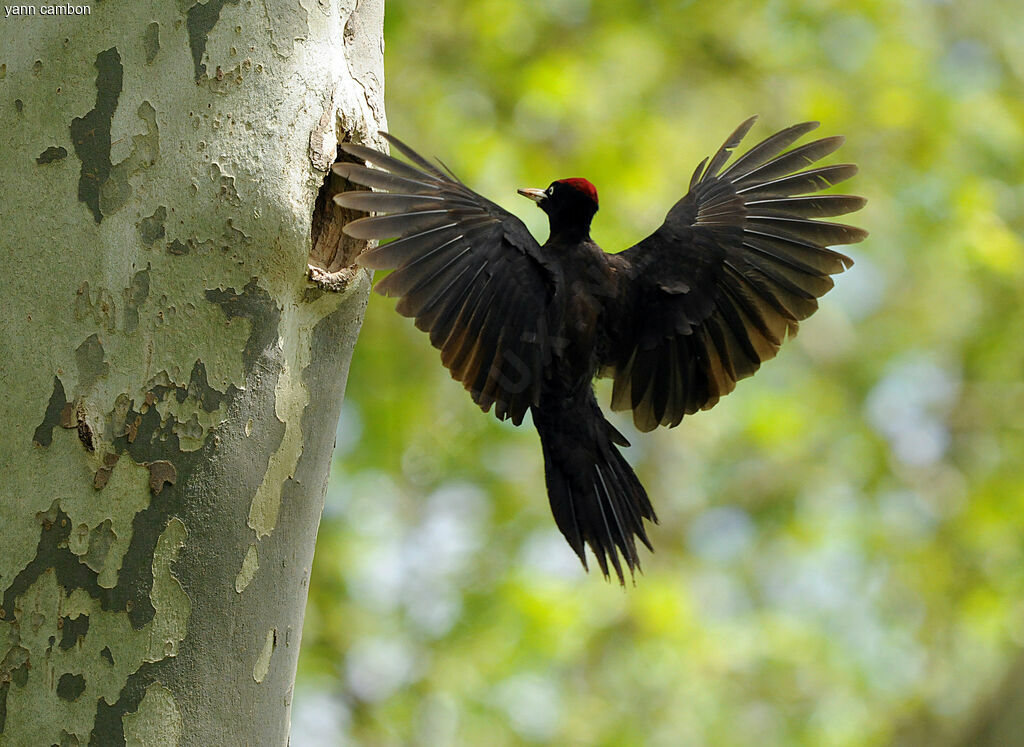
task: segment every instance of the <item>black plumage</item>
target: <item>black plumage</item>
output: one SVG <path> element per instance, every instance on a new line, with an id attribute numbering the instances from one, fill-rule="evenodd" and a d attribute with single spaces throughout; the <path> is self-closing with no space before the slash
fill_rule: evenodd
<path id="1" fill-rule="evenodd" d="M 519 190 L 548 213 L 551 234 L 541 247 L 518 218 L 468 188 L 444 167 L 431 163 L 393 136 L 381 133 L 411 164 L 362 145 L 344 144 L 344 151 L 370 164 L 338 163 L 334 170 L 348 181 L 378 190 L 345 192 L 334 197 L 341 206 L 377 214 L 353 221 L 344 230 L 354 238 L 394 240 L 360 255 L 360 265 L 394 271 L 377 284 L 377 292 L 400 298 L 396 309 L 427 333 L 448 368 L 481 408 L 518 425 L 529 409 L 541 439 L 549 499 L 557 525 L 586 567 L 585 544 L 589 544 L 604 575 L 639 568 L 635 539 L 651 548 L 643 521 L 657 521 L 645 490 L 617 448 L 630 444 L 602 415 L 591 387 L 596 375 L 613 377 L 612 409 L 631 410 L 638 430 L 678 425 L 684 416 L 710 407 L 779 350 L 833 284 L 831 276 L 851 266 L 853 261 L 828 246 L 861 241 L 867 234 L 859 228 L 820 220 L 860 209 L 862 197 L 816 193 L 856 174 L 856 166 L 845 164 L 808 168 L 843 144 L 842 137 L 827 137 L 787 150 L 818 123 L 797 124 L 766 139 L 724 167 L 755 119 L 743 122 L 713 157 L 697 166 L 688 191 L 653 234 L 623 252 L 608 255 L 589 238 L 590 223 L 598 208 L 597 190 L 584 178 L 556 180 L 545 190 Z"/>

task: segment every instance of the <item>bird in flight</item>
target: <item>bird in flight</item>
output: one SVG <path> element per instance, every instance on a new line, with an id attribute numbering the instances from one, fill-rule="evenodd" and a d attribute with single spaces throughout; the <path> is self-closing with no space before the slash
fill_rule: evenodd
<path id="1" fill-rule="evenodd" d="M 361 254 L 357 261 L 366 268 L 395 270 L 375 285 L 377 293 L 398 298 L 397 310 L 427 334 L 453 378 L 461 382 L 481 409 L 519 425 L 529 410 L 542 444 L 548 497 L 556 524 L 586 568 L 585 543 L 607 579 L 610 566 L 624 584 L 623 563 L 631 574 L 640 566 L 636 538 L 651 550 L 644 521 L 658 521 L 645 490 L 618 449 L 630 443 L 601 413 L 592 385 L 596 376 L 613 378 L 612 410 L 630 410 L 639 431 L 678 426 L 684 416 L 712 407 L 742 379 L 754 373 L 817 307 L 817 299 L 834 286 L 831 276 L 852 266 L 852 259 L 828 247 L 863 241 L 863 229 L 820 219 L 860 210 L 866 200 L 855 196 L 817 193 L 856 174 L 854 164 L 811 166 L 843 144 L 842 136 L 827 137 L 790 148 L 819 123 L 801 123 L 777 132 L 726 165 L 757 117 L 743 121 L 711 159 L 705 159 L 694 172 L 687 194 L 670 208 L 662 225 L 648 237 L 620 253 L 606 253 L 589 236 L 599 202 L 596 188 L 584 178 L 559 179 L 545 189 L 518 189 L 548 214 L 550 236 L 542 246 L 517 217 L 470 189 L 440 162 L 434 164 L 391 135 L 380 133 L 408 162 L 359 144 L 343 143 L 342 150 L 367 164 L 341 162 L 333 170 L 348 181 L 377 191 L 346 191 L 334 197 L 339 206 L 375 214 L 348 222 L 343 231 L 356 239 L 393 239 Z"/>

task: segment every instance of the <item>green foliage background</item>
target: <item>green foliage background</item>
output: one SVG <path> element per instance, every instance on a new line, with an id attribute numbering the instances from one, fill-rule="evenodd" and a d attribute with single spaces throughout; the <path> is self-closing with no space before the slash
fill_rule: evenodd
<path id="1" fill-rule="evenodd" d="M 862 174 L 843 187 L 870 200 L 851 221 L 870 230 L 869 240 L 847 250 L 857 261 L 781 355 L 714 408 L 669 431 L 637 435 L 621 417 L 615 421 L 635 445 L 628 451 L 662 518 L 635 588 L 623 589 L 581 569 L 549 517 L 537 435 L 484 417 L 446 372 L 428 341 L 383 298 L 372 297 L 352 369 L 311 584 L 294 713 L 295 744 L 871 745 L 958 731 L 1024 646 L 1024 312 L 1024 99 L 1024 14 L 1014 1 L 690 2 L 639 0 L 388 0 L 385 34 L 389 129 L 422 151 L 438 155 L 470 185 L 519 214 L 542 240 L 547 233 L 543 215 L 513 190 L 583 174 L 602 192 L 594 238 L 608 250 L 623 249 L 653 230 L 686 187 L 692 168 L 752 112 L 763 117 L 746 144 L 803 118 L 823 121 L 819 133 L 849 136 L 837 159 L 859 163 Z"/>

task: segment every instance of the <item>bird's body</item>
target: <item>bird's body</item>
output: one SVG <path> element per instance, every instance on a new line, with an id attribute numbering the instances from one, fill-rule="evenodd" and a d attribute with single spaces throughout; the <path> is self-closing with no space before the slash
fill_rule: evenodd
<path id="1" fill-rule="evenodd" d="M 564 388 L 575 389 L 590 383 L 594 376 L 598 362 L 608 347 L 608 323 L 614 319 L 614 309 L 610 308 L 608 301 L 617 297 L 617 279 L 613 274 L 606 255 L 593 241 L 588 240 L 569 246 L 549 242 L 542 246 L 546 262 L 555 278 L 555 286 L 562 290 L 551 301 L 548 328 L 561 330 L 564 340 L 554 340 L 552 355 L 554 359 L 545 379 L 549 383 Z"/>
<path id="2" fill-rule="evenodd" d="M 832 285 L 830 276 L 853 263 L 827 246 L 858 241 L 866 234 L 858 228 L 817 220 L 857 210 L 864 200 L 844 195 L 807 195 L 851 176 L 857 170 L 850 164 L 800 170 L 838 148 L 842 138 L 825 138 L 781 153 L 817 123 L 797 124 L 763 141 L 723 170 L 729 156 L 754 121 L 746 121 L 693 176 L 688 194 L 672 207 L 660 229 L 625 252 L 607 254 L 590 239 L 590 224 L 598 208 L 597 190 L 584 178 L 557 180 L 546 190 L 519 190 L 548 213 L 551 233 L 541 247 L 521 222 L 391 136 L 386 136 L 415 166 L 357 144 L 343 148 L 380 169 L 342 162 L 334 169 L 350 181 L 384 191 L 342 193 L 335 198 L 340 205 L 385 215 L 354 220 L 344 230 L 358 239 L 396 238 L 360 256 L 361 265 L 395 271 L 377 285 L 378 292 L 401 297 L 397 309 L 429 334 L 444 363 L 482 408 L 519 424 L 529 409 L 541 439 L 549 498 L 556 523 L 585 565 L 584 543 L 589 544 L 606 576 L 609 563 L 622 581 L 621 557 L 631 571 L 639 565 L 635 537 L 650 547 L 643 521 L 657 521 L 645 491 L 617 447 L 630 444 L 602 415 L 591 384 L 597 375 L 613 377 L 612 409 L 631 409 L 638 429 L 677 425 L 685 415 L 710 407 L 774 353 Z"/>

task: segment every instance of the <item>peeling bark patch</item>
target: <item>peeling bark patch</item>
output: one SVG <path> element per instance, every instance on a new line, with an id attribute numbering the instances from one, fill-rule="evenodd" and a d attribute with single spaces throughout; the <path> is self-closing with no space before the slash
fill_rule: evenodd
<path id="1" fill-rule="evenodd" d="M 138 710 L 149 686 L 164 667 L 165 661 L 144 664 L 133 674 L 127 680 L 114 704 L 109 704 L 104 697 L 99 698 L 92 732 L 90 736 L 89 747 L 106 747 L 114 745 L 128 745 L 124 729 L 124 716 Z M 179 744 L 173 741 L 166 744 Z"/>
<path id="2" fill-rule="evenodd" d="M 48 164 L 66 158 L 68 155 L 66 148 L 58 146 L 50 146 L 43 151 L 36 159 L 36 163 L 40 165 Z"/>
<path id="3" fill-rule="evenodd" d="M 301 3 L 275 5 L 272 10 L 264 0 L 263 7 L 266 20 L 266 27 L 271 33 L 271 45 L 278 57 L 285 59 L 291 56 L 296 41 L 305 39 L 308 34 L 308 13 Z"/>
<path id="4" fill-rule="evenodd" d="M 99 326 L 109 331 L 113 331 L 116 327 L 116 305 L 112 294 L 106 289 L 102 287 L 96 290 L 95 299 L 93 299 L 88 281 L 84 281 L 77 290 L 74 311 L 74 318 L 80 322 L 91 316 Z"/>
<path id="5" fill-rule="evenodd" d="M 167 245 L 167 249 L 168 253 L 179 256 L 188 254 L 190 251 L 190 247 L 177 239 L 175 239 Z"/>
<path id="6" fill-rule="evenodd" d="M 60 417 L 60 424 L 63 428 L 76 430 L 80 441 L 87 450 L 91 452 L 95 450 L 92 431 L 88 421 L 84 401 L 80 398 L 73 403 L 69 402 L 62 409 Z"/>
<path id="7" fill-rule="evenodd" d="M 195 448 L 199 448 L 202 444 L 203 437 L 205 432 L 201 423 L 200 425 L 196 412 L 188 420 L 183 422 L 179 419 L 174 422 L 174 433 L 178 436 L 184 450 L 194 450 L 190 447 L 194 444 Z"/>
<path id="8" fill-rule="evenodd" d="M 237 207 L 241 206 L 241 200 L 235 186 L 235 177 L 223 170 L 220 164 L 213 162 L 210 165 L 210 175 L 211 181 L 218 185 L 218 194 L 220 198 L 232 205 Z M 237 231 L 231 224 L 229 218 L 228 228 Z"/>
<path id="9" fill-rule="evenodd" d="M 134 712 L 125 714 L 122 718 L 125 740 L 127 744 L 144 746 L 151 745 L 176 745 L 180 743 L 183 725 L 181 714 L 170 690 L 158 683 L 153 683 L 146 689 L 144 697 Z"/>
<path id="10" fill-rule="evenodd" d="M 61 428 L 72 429 L 76 428 L 78 424 L 77 419 L 76 408 L 74 404 L 70 402 L 67 402 L 61 412 L 60 421 Z"/>
<path id="11" fill-rule="evenodd" d="M 115 453 L 106 453 L 103 458 L 104 466 L 95 472 L 93 485 L 95 489 L 102 490 L 106 485 L 119 458 L 119 454 Z M 109 519 L 105 523 L 109 524 Z"/>
<path id="12" fill-rule="evenodd" d="M 87 451 L 91 452 L 95 450 L 95 445 L 93 439 L 93 434 L 87 421 L 84 417 L 84 412 L 78 417 L 80 417 L 77 428 L 77 432 L 79 439 Z"/>
<path id="13" fill-rule="evenodd" d="M 234 222 L 232 218 L 227 218 L 226 223 L 225 230 L 223 235 L 226 241 L 232 244 L 240 243 L 248 248 L 252 243 L 252 237 L 241 230 L 234 226 Z M 233 185 L 233 176 L 232 178 L 232 187 Z"/>
<path id="14" fill-rule="evenodd" d="M 189 533 L 180 518 L 172 517 L 158 538 L 151 567 L 152 587 L 150 598 L 161 616 L 152 620 L 154 624 L 152 635 L 159 644 L 159 654 L 164 657 L 175 657 L 178 652 L 178 645 L 185 637 L 192 608 L 191 601 L 170 567 L 177 559 Z"/>
<path id="15" fill-rule="evenodd" d="M 147 391 L 145 400 L 138 415 L 131 408 L 135 405 L 123 394 L 124 405 L 116 406 L 110 417 L 114 439 L 127 434 L 129 445 L 136 439 L 142 416 L 159 403 L 164 405 L 157 408 L 162 418 L 158 438 L 165 441 L 168 430 L 177 437 L 177 450 L 191 452 L 203 447 L 205 436 L 226 418 L 225 405 L 230 405 L 239 391 L 235 385 L 229 385 L 223 392 L 210 385 L 205 365 L 198 358 L 193 365 L 188 384 L 180 386 L 173 384 L 166 371 L 161 371 L 150 379 L 146 386 Z"/>
<path id="16" fill-rule="evenodd" d="M 163 530 L 175 506 L 179 506 L 178 483 L 195 469 L 195 459 L 203 458 L 201 454 L 192 459 L 182 453 L 179 437 L 174 431 L 176 420 L 172 416 L 164 423 L 157 408 L 152 406 L 143 406 L 144 413 L 137 413 L 130 402 L 125 415 L 125 432 L 114 439 L 113 447 L 120 453 L 127 452 L 135 463 L 147 466 L 150 471 L 150 487 L 155 494 L 157 483 L 165 496 L 137 513 L 132 521 L 131 541 L 123 558 L 116 589 L 123 595 L 129 594 L 134 603 L 128 611 L 133 627 L 138 629 L 150 621 L 156 613 L 149 595 L 153 580 L 149 561 L 154 544 Z M 172 464 L 160 458 L 168 454 L 180 454 L 180 463 Z"/>
<path id="17" fill-rule="evenodd" d="M 22 665 L 12 671 L 12 682 L 19 687 L 24 688 L 28 681 L 30 667 L 30 663 L 27 657 Z"/>
<path id="18" fill-rule="evenodd" d="M 246 554 L 241 567 L 235 581 L 235 591 L 240 594 L 248 587 L 259 567 L 257 549 L 255 544 L 251 544 Z"/>
<path id="19" fill-rule="evenodd" d="M 30 651 L 19 645 L 12 648 L 0 665 L 0 681 L 9 681 L 20 687 L 24 687 L 27 683 L 30 666 Z"/>
<path id="20" fill-rule="evenodd" d="M 67 403 L 65 391 L 59 378 L 54 376 L 54 387 L 41 423 L 34 431 L 33 441 L 37 446 L 48 447 L 52 442 L 52 437 L 53 428 L 61 424 L 63 411 Z"/>
<path id="21" fill-rule="evenodd" d="M 134 602 L 127 611 L 134 628 L 139 629 L 153 618 L 156 611 L 149 596 L 153 581 L 150 560 L 154 546 L 168 519 L 175 500 L 173 495 L 138 512 L 132 520 L 131 541 L 123 557 L 116 590 L 120 597 L 130 597 Z M 125 418 L 129 423 L 125 433 L 115 438 L 113 446 L 121 453 L 127 452 L 135 463 L 145 465 L 160 461 L 159 457 L 167 453 L 178 453 L 180 449 L 178 437 L 173 431 L 172 422 L 162 423 L 160 414 L 155 407 L 146 408 L 146 413 L 136 413 L 130 406 Z M 177 490 L 165 480 L 161 486 L 163 491 Z"/>
<path id="22" fill-rule="evenodd" d="M 89 629 L 89 616 L 82 614 L 74 618 L 68 617 L 61 617 L 58 626 L 62 634 L 59 646 L 61 650 L 69 650 L 81 642 L 87 634 Z"/>
<path id="23" fill-rule="evenodd" d="M 361 270 L 356 267 L 344 267 L 334 272 L 328 272 L 317 266 L 310 264 L 307 268 L 307 277 L 314 286 L 306 289 L 302 300 L 308 303 L 314 302 L 326 292 L 333 293 L 342 293 L 348 290 L 361 272 L 368 274 L 368 270 Z"/>
<path id="24" fill-rule="evenodd" d="M 267 631 L 265 642 L 263 647 L 254 665 L 253 674 L 253 678 L 257 683 L 261 683 L 266 676 L 269 670 L 271 659 L 277 644 L 277 630 L 273 628 Z"/>
<path id="25" fill-rule="evenodd" d="M 268 405 L 275 411 L 267 416 L 274 419 L 273 426 L 261 434 L 264 446 L 261 451 L 258 473 L 262 477 L 253 496 L 248 523 L 261 537 L 269 534 L 277 517 L 280 504 L 280 495 L 273 492 L 274 488 L 268 484 L 268 474 L 273 470 L 274 460 L 284 439 L 287 428 L 276 413 L 279 377 L 285 375 L 286 368 L 281 364 L 281 349 L 278 343 L 278 331 L 282 311 L 273 303 L 266 290 L 259 287 L 257 279 L 253 277 L 240 295 L 232 289 L 211 289 L 206 291 L 207 299 L 220 305 L 230 321 L 239 316 L 250 319 L 250 333 L 243 350 L 242 359 L 247 371 L 247 382 L 254 377 L 256 386 L 273 388 Z M 270 372 L 276 373 L 272 378 L 265 375 Z"/>
<path id="26" fill-rule="evenodd" d="M 202 60 L 206 50 L 209 32 L 213 29 L 220 17 L 224 4 L 238 4 L 238 0 L 210 0 L 206 3 L 196 3 L 187 10 L 186 25 L 194 65 L 195 81 L 200 82 L 206 73 L 206 66 Z"/>
<path id="27" fill-rule="evenodd" d="M 94 489 L 101 490 L 105 487 L 112 473 L 112 468 L 106 467 L 102 467 L 94 474 L 93 485 Z"/>
<path id="28" fill-rule="evenodd" d="M 133 443 L 137 437 L 138 433 L 138 429 L 141 423 L 141 416 L 137 416 L 134 420 L 127 424 L 125 434 L 129 444 Z"/>
<path id="29" fill-rule="evenodd" d="M 99 379 L 106 376 L 109 372 L 109 365 L 104 359 L 104 351 L 97 334 L 94 333 L 84 340 L 75 351 L 75 358 L 78 371 L 78 389 L 83 390 L 91 389 Z"/>
<path id="30" fill-rule="evenodd" d="M 194 238 L 188 238 L 183 242 L 176 238 L 167 244 L 167 253 L 178 256 L 194 253 L 205 256 L 212 255 L 219 251 L 222 256 L 228 254 L 231 250 L 231 245 L 240 240 L 246 246 L 251 243 L 251 239 L 231 225 L 231 221 L 229 218 L 221 239 L 208 239 L 200 241 Z M 223 198 L 232 204 L 240 206 L 240 201 L 235 202 L 236 198 L 228 197 Z M 231 194 L 223 191 L 224 182 L 222 180 L 222 194 Z"/>
<path id="31" fill-rule="evenodd" d="M 173 464 L 167 461 L 161 460 L 150 462 L 147 466 L 150 473 L 150 480 L 149 485 L 153 493 L 157 495 L 161 493 L 165 484 L 173 485 L 176 481 L 177 477 L 177 473 Z"/>
<path id="32" fill-rule="evenodd" d="M 75 151 L 82 164 L 78 188 L 78 199 L 89 207 L 97 224 L 103 220 L 100 205 L 100 191 L 109 176 L 112 165 L 110 160 L 112 120 L 123 85 L 123 67 L 116 46 L 98 54 L 95 63 L 98 72 L 96 79 L 97 94 L 95 107 L 83 117 L 73 119 L 70 125 L 70 132 Z"/>
<path id="33" fill-rule="evenodd" d="M 160 47 L 159 34 L 159 25 L 156 21 L 148 24 L 143 35 L 143 46 L 145 51 L 146 63 L 151 64 L 155 59 Z"/>
<path id="34" fill-rule="evenodd" d="M 240 295 L 233 289 L 209 289 L 204 293 L 207 300 L 220 305 L 229 320 L 239 317 L 249 319 L 253 328 L 243 350 L 243 362 L 248 371 L 254 366 L 262 354 L 276 343 L 281 314 L 267 291 L 259 286 L 255 276 L 246 285 Z"/>
<path id="35" fill-rule="evenodd" d="M 143 101 L 137 109 L 137 116 L 146 124 L 146 133 L 132 135 L 132 150 L 124 159 L 111 166 L 108 178 L 101 186 L 100 195 L 100 209 L 103 215 L 109 216 L 116 212 L 126 204 L 133 192 L 129 177 L 155 164 L 159 157 L 159 135 L 155 109 L 149 101 Z"/>
<path id="36" fill-rule="evenodd" d="M 209 385 L 207 371 L 204 363 L 197 359 L 193 366 L 187 387 L 174 387 L 174 394 L 176 401 L 180 404 L 189 399 L 193 399 L 206 413 L 212 413 L 218 410 L 226 398 L 227 394 L 215 389 Z M 169 387 L 159 387 L 166 391 Z"/>
<path id="37" fill-rule="evenodd" d="M 157 241 L 165 237 L 165 223 L 167 215 L 167 208 L 164 206 L 158 206 L 153 215 L 143 218 L 138 225 L 139 230 L 143 243 L 147 246 L 151 246 Z"/>
<path id="38" fill-rule="evenodd" d="M 337 143 L 338 139 L 337 127 L 338 109 L 337 99 L 339 91 L 335 88 L 328 103 L 310 134 L 310 159 L 315 169 L 324 172 L 329 172 L 338 155 Z"/>
<path id="39" fill-rule="evenodd" d="M 83 675 L 73 675 L 69 673 L 65 673 L 59 679 L 56 690 L 58 696 L 65 701 L 73 702 L 80 696 L 85 689 L 86 684 Z"/>
<path id="40" fill-rule="evenodd" d="M 16 645 L 10 649 L 2 661 L 0 661 L 0 682 L 8 682 L 12 681 L 23 686 L 24 682 L 18 683 L 17 673 L 24 671 L 27 674 L 29 659 L 29 651 L 20 645 Z"/>
<path id="41" fill-rule="evenodd" d="M 115 664 L 112 653 L 109 647 L 105 646 L 100 652 L 100 656 L 112 666 Z"/>
<path id="42" fill-rule="evenodd" d="M 126 420 L 129 412 L 133 406 L 133 402 L 127 393 L 121 393 L 116 397 L 113 409 L 108 415 L 107 420 L 112 438 L 116 438 L 122 436 L 126 433 Z M 113 467 L 113 464 L 108 465 L 105 458 L 104 465 Z"/>
<path id="43" fill-rule="evenodd" d="M 179 653 L 178 646 L 185 636 L 192 611 L 191 601 L 171 569 L 172 565 L 179 557 L 187 536 L 185 525 L 179 518 L 172 518 L 161 533 L 152 555 L 151 576 L 153 580 L 152 599 L 159 611 L 159 616 L 151 619 L 153 624 L 147 633 L 150 640 L 148 659 L 129 675 L 115 702 L 111 705 L 104 697 L 98 698 L 93 730 L 89 742 L 90 746 L 101 747 L 139 743 L 125 739 L 128 734 L 125 716 L 140 710 L 150 687 L 166 671 L 169 661 Z M 156 744 L 179 744 L 181 740 L 173 739 L 166 741 L 157 740 Z M 113 658 L 108 649 L 106 657 L 113 665 Z"/>
<path id="44" fill-rule="evenodd" d="M 108 703 L 105 697 L 99 698 L 92 732 L 90 736 L 89 747 L 103 747 L 112 746 L 123 747 L 127 745 L 124 732 L 123 716 L 137 709 L 139 703 L 143 697 L 144 677 L 148 678 L 147 665 L 145 665 L 135 674 L 129 677 L 127 682 L 120 692 L 118 700 L 113 704 Z"/>
<path id="45" fill-rule="evenodd" d="M 124 609 L 124 599 L 118 599 L 113 590 L 102 589 L 98 584 L 96 573 L 81 563 L 68 547 L 70 524 L 68 515 L 58 508 L 56 500 L 49 512 L 36 514 L 42 526 L 35 557 L 15 577 L 5 591 L 0 609 L 0 618 L 14 619 L 16 601 L 46 571 L 52 569 L 56 573 L 57 581 L 66 589 L 83 589 L 92 597 L 101 601 L 103 610 Z"/>
<path id="46" fill-rule="evenodd" d="M 150 264 L 145 269 L 139 270 L 134 274 L 130 284 L 124 291 L 125 299 L 124 328 L 127 333 L 133 332 L 139 326 L 139 310 L 148 297 L 150 289 Z"/>
<path id="47" fill-rule="evenodd" d="M 107 519 L 92 529 L 89 534 L 89 543 L 87 551 L 81 558 L 90 569 L 98 573 L 103 571 L 111 548 L 117 539 L 112 527 L 111 519 Z"/>

